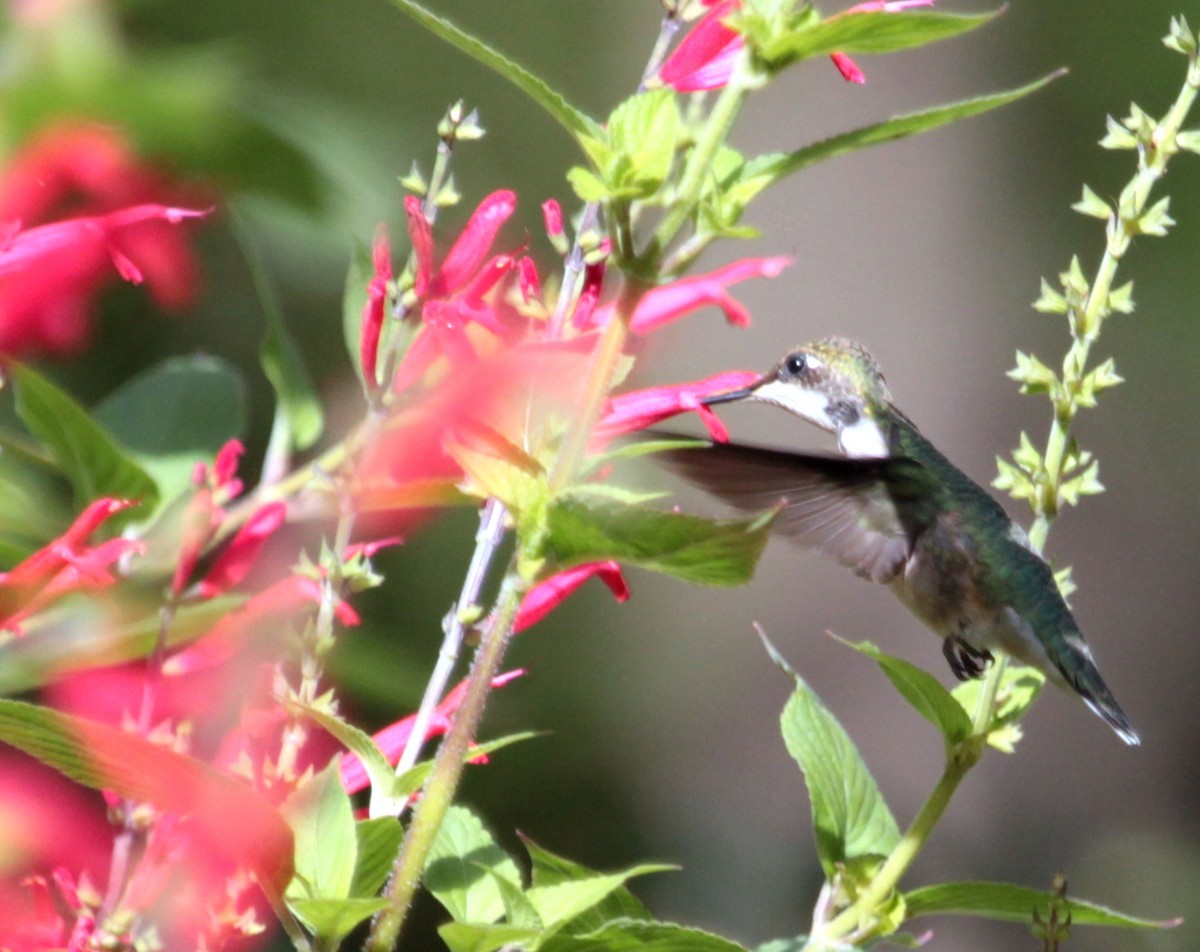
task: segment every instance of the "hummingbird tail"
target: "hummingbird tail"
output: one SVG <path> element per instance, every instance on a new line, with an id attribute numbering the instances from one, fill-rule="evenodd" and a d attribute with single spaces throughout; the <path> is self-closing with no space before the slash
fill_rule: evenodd
<path id="1" fill-rule="evenodd" d="M 1074 675 L 1062 672 L 1090 709 L 1108 724 L 1126 744 L 1133 746 L 1140 745 L 1140 737 L 1102 679 L 1094 665 L 1089 665 L 1087 669 Z"/>

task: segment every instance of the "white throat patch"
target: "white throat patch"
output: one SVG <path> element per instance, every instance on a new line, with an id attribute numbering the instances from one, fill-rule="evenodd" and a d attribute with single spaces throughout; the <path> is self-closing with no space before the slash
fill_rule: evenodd
<path id="1" fill-rule="evenodd" d="M 843 453 L 850 457 L 861 458 L 883 458 L 889 455 L 887 442 L 882 431 L 875 420 L 862 414 L 854 424 L 842 428 L 838 434 L 839 446 Z"/>
<path id="2" fill-rule="evenodd" d="M 752 399 L 781 407 L 829 432 L 836 432 L 837 424 L 830 417 L 827 411 L 828 400 L 826 396 L 815 391 L 806 389 L 797 385 L 773 380 L 754 389 Z"/>

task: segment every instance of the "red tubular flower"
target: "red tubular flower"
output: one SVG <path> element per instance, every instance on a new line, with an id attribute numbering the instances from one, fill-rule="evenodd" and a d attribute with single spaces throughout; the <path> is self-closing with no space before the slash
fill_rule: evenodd
<path id="1" fill-rule="evenodd" d="M 743 37 L 724 22 L 740 5 L 740 0 L 725 0 L 711 8 L 683 39 L 664 62 L 658 73 L 660 82 L 680 92 L 694 92 L 721 88 L 727 84 L 732 74 L 738 54 L 744 45 Z"/>
<path id="2" fill-rule="evenodd" d="M 866 80 L 865 75 L 852 58 L 841 52 L 830 53 L 830 58 L 844 80 L 857 84 L 865 84 Z"/>
<path id="3" fill-rule="evenodd" d="M 366 387 L 373 392 L 379 385 L 377 378 L 377 359 L 389 284 L 393 277 L 390 255 L 390 248 L 386 230 L 382 225 L 376 235 L 373 247 L 374 275 L 368 285 L 366 302 L 363 310 L 360 343 L 360 362 Z"/>
<path id="4" fill-rule="evenodd" d="M 249 572 L 266 541 L 284 523 L 287 513 L 286 503 L 278 501 L 266 504 L 255 511 L 237 533 L 199 584 L 198 590 L 201 598 L 212 598 L 223 593 L 241 582 Z"/>
<path id="5" fill-rule="evenodd" d="M 701 402 L 701 397 L 744 388 L 762 376 L 757 373 L 734 371 L 715 375 L 695 382 L 652 388 L 613 396 L 594 433 L 595 442 L 602 445 L 616 436 L 641 430 L 683 412 L 696 412 L 713 439 L 719 442 L 728 441 L 728 431 L 713 411 Z"/>
<path id="6" fill-rule="evenodd" d="M 373 740 L 393 766 L 399 759 L 411 735 L 417 715 L 410 715 L 373 735 Z M 443 735 L 449 730 L 453 716 L 465 697 L 468 682 L 464 679 L 447 693 L 435 709 L 425 738 Z M 367 788 L 370 782 L 360 758 L 351 751 L 341 756 L 340 767 L 342 783 L 348 793 L 352 794 Z M 491 683 L 493 688 L 502 687 L 526 673 L 522 668 L 496 676 Z"/>
<path id="7" fill-rule="evenodd" d="M 72 591 L 106 586 L 116 581 L 107 568 L 127 553 L 143 551 L 142 543 L 127 539 L 113 539 L 91 548 L 87 548 L 87 540 L 108 518 L 134 505 L 132 501 L 104 498 L 91 503 L 61 536 L 33 554 L 6 573 L 0 573 L 0 630 L 20 634 L 22 621 Z"/>
<path id="8" fill-rule="evenodd" d="M 25 146 L 0 173 L 0 222 L 8 222 L 0 231 L 0 351 L 19 355 L 33 352 L 66 353 L 78 349 L 86 340 L 95 296 L 110 279 L 114 268 L 121 277 L 146 284 L 157 305 L 172 310 L 188 305 L 195 295 L 198 271 L 184 234 L 171 226 L 183 216 L 203 214 L 159 204 L 170 191 L 161 174 L 138 159 L 118 133 L 98 125 L 70 124 L 51 128 Z M 81 217 L 55 221 L 67 215 L 84 212 Z"/>
<path id="9" fill-rule="evenodd" d="M 754 277 L 775 277 L 792 262 L 789 256 L 741 259 L 706 274 L 683 278 L 648 291 L 639 302 L 631 320 L 630 329 L 636 333 L 645 334 L 674 321 L 696 309 L 708 305 L 715 305 L 723 311 L 729 323 L 743 327 L 750 325 L 749 311 L 728 292 L 729 286 Z M 611 319 L 614 307 L 610 304 L 596 310 L 592 317 L 591 326 L 602 326 Z"/>
<path id="10" fill-rule="evenodd" d="M 410 195 L 405 202 L 409 232 L 417 263 L 414 291 L 421 300 L 424 330 L 409 349 L 397 373 L 394 386 L 397 391 L 406 389 L 420 379 L 438 358 L 444 356 L 457 364 L 475 359 L 476 348 L 467 335 L 467 325 L 478 324 L 497 334 L 504 334 L 505 326 L 485 297 L 517 264 L 512 255 L 489 256 L 498 232 L 515 210 L 516 198 L 512 191 L 500 190 L 486 197 L 476 209 L 440 266 L 436 267 L 432 231 L 418 200 Z"/>
<path id="11" fill-rule="evenodd" d="M 583 564 L 564 570 L 531 588 L 523 599 L 513 625 L 514 633 L 524 630 L 539 622 L 564 601 L 591 577 L 599 578 L 612 592 L 618 602 L 623 603 L 628 600 L 630 593 L 626 582 L 617 563 L 610 560 Z"/>

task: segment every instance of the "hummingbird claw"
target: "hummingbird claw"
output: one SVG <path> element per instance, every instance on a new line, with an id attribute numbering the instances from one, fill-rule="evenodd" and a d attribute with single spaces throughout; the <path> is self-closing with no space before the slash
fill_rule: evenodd
<path id="1" fill-rule="evenodd" d="M 973 646 L 960 636 L 955 635 L 945 638 L 943 642 L 943 653 L 953 673 L 958 680 L 963 681 L 980 677 L 994 661 L 992 654 L 986 649 Z"/>

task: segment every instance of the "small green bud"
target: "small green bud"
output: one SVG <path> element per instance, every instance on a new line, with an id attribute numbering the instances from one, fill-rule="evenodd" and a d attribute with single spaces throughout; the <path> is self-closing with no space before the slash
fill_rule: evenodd
<path id="1" fill-rule="evenodd" d="M 1132 294 L 1134 282 L 1130 281 L 1119 287 L 1112 290 L 1109 294 L 1107 305 L 1110 311 L 1125 314 L 1133 313 L 1134 303 Z"/>
<path id="2" fill-rule="evenodd" d="M 1016 351 L 1016 367 L 1008 371 L 1007 376 L 1021 384 L 1021 393 L 1030 394 L 1048 392 L 1058 384 L 1058 379 L 1055 373 L 1035 356 Z"/>
<path id="3" fill-rule="evenodd" d="M 420 197 L 424 197 L 428 188 L 428 183 L 420 169 L 418 164 L 415 159 L 408 174 L 400 178 L 400 184 L 407 190 Z"/>
<path id="4" fill-rule="evenodd" d="M 1080 300 L 1085 298 L 1089 289 L 1089 284 L 1081 265 L 1078 256 L 1072 256 L 1071 262 L 1067 271 L 1059 275 L 1063 288 L 1068 294 L 1068 302 L 1072 295 Z"/>
<path id="5" fill-rule="evenodd" d="M 1168 35 L 1163 38 L 1163 42 L 1168 48 L 1188 56 L 1194 56 L 1197 51 L 1197 37 L 1191 30 L 1185 18 L 1181 15 L 1171 19 Z"/>
<path id="6" fill-rule="evenodd" d="M 1060 294 L 1043 278 L 1041 282 L 1041 292 L 1039 297 L 1033 304 L 1034 309 L 1043 313 L 1050 313 L 1065 314 L 1068 310 L 1068 304 L 1066 298 Z"/>
<path id="7" fill-rule="evenodd" d="M 1173 226 L 1176 222 L 1168 213 L 1170 198 L 1166 196 L 1157 202 L 1136 220 L 1136 232 L 1146 235 L 1162 237 L 1166 235 L 1169 228 Z"/>
<path id="8" fill-rule="evenodd" d="M 1107 133 L 1099 142 L 1101 147 L 1112 150 L 1119 149 L 1134 149 L 1137 145 L 1137 138 L 1112 116 L 1106 117 Z"/>
<path id="9" fill-rule="evenodd" d="M 1106 220 L 1112 215 L 1113 211 L 1110 205 L 1088 186 L 1084 184 L 1081 200 L 1071 205 L 1072 209 L 1082 214 L 1102 220 Z"/>
<path id="10" fill-rule="evenodd" d="M 435 200 L 436 206 L 440 208 L 450 207 L 457 204 L 461 200 L 461 196 L 454 183 L 453 176 L 451 174 L 439 190 Z"/>

